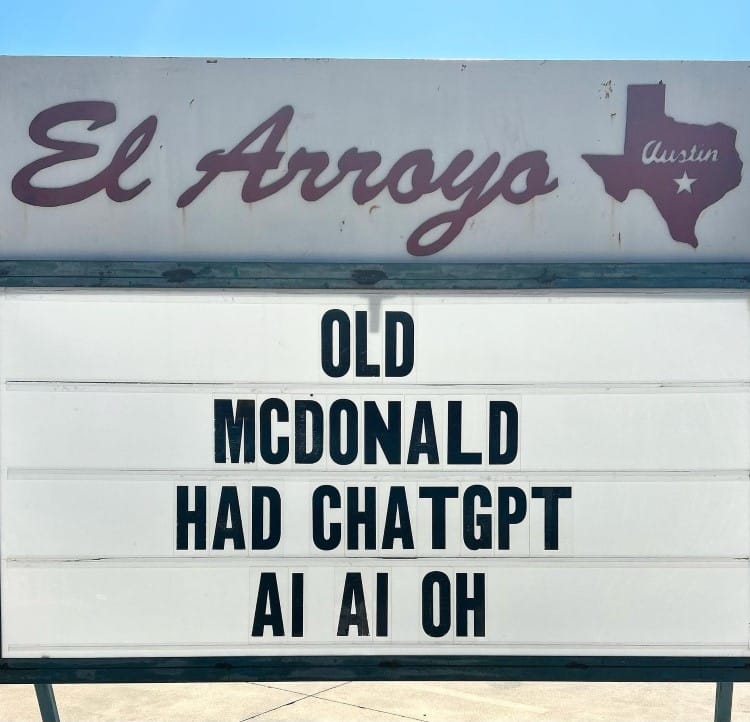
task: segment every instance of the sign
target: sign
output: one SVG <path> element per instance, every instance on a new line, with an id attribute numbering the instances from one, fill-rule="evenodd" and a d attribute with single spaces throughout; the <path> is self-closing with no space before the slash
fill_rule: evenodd
<path id="1" fill-rule="evenodd" d="M 10 259 L 404 262 L 428 258 L 439 262 L 748 261 L 748 205 L 741 172 L 750 154 L 750 73 L 746 63 L 237 60 L 233 59 L 0 58 L 0 257 Z"/>
<path id="2" fill-rule="evenodd" d="M 526 677 L 637 679 L 748 679 L 750 359 L 748 213 L 743 171 L 750 153 L 750 76 L 744 63 L 459 62 L 65 58 L 0 58 L 0 629 L 0 681 L 114 681 L 250 679 L 493 679 Z"/>
<path id="3" fill-rule="evenodd" d="M 60 293 L 7 292 L 2 300 L 2 597 L 3 658 L 406 655 L 410 654 L 746 656 L 748 647 L 749 357 L 748 305 L 744 295 L 561 295 L 475 293 L 111 292 L 83 290 Z"/>

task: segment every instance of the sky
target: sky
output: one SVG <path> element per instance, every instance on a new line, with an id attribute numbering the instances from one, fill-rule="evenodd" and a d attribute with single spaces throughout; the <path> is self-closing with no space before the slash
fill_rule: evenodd
<path id="1" fill-rule="evenodd" d="M 0 0 L 0 55 L 104 55 L 236 57 L 493 58 L 530 59 L 671 59 L 750 60 L 750 0 L 561 0 L 267 0 L 38 0 L 31 2 Z"/>

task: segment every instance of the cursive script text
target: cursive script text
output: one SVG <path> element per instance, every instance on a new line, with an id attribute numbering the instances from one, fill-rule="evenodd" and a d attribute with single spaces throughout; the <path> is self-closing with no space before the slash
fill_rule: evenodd
<path id="1" fill-rule="evenodd" d="M 307 201 L 317 201 L 341 183 L 349 174 L 353 174 L 352 199 L 359 205 L 368 203 L 386 189 L 394 201 L 401 204 L 413 203 L 425 195 L 438 191 L 449 201 L 463 200 L 457 208 L 435 215 L 418 226 L 407 239 L 407 252 L 417 256 L 431 255 L 448 246 L 461 232 L 468 220 L 500 196 L 510 203 L 521 204 L 555 189 L 558 185 L 557 178 L 550 180 L 546 153 L 537 150 L 524 153 L 510 160 L 497 181 L 489 185 L 501 162 L 501 155 L 495 151 L 469 173 L 475 154 L 469 150 L 460 151 L 440 173 L 436 173 L 432 151 L 428 149 L 413 150 L 398 158 L 381 179 L 371 180 L 383 161 L 379 152 L 371 150 L 362 151 L 355 147 L 347 149 L 336 162 L 335 176 L 323 182 L 320 177 L 332 162 L 327 152 L 299 149 L 289 156 L 285 175 L 263 184 L 266 172 L 279 168 L 285 153 L 277 148 L 293 120 L 294 109 L 288 105 L 281 108 L 247 135 L 231 151 L 215 150 L 205 155 L 195 167 L 204 174 L 201 179 L 182 193 L 177 201 L 177 207 L 189 206 L 222 172 L 246 172 L 241 194 L 242 200 L 247 203 L 257 202 L 282 190 L 301 173 L 306 173 L 300 184 L 300 196 Z M 265 137 L 260 149 L 252 152 L 247 149 L 259 142 Z M 433 239 L 424 241 L 431 232 Z"/>
<path id="2" fill-rule="evenodd" d="M 668 163 L 709 162 L 718 162 L 719 158 L 719 153 L 718 149 L 705 149 L 694 145 L 689 149 L 664 149 L 661 141 L 651 140 L 644 145 L 641 156 L 642 163 L 646 165 L 657 163 L 661 164 Z"/>

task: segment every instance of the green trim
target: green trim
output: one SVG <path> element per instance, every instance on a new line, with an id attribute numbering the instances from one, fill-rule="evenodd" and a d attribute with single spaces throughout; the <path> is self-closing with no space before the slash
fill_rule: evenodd
<path id="1" fill-rule="evenodd" d="M 168 262 L 154 261 L 24 261 L 0 261 L 0 286 L 40 288 L 64 287 L 97 288 L 200 288 L 390 290 L 454 289 L 458 290 L 609 289 L 750 289 L 750 263 L 558 263 L 466 264 L 408 263 L 381 264 L 361 263 Z"/>
<path id="2" fill-rule="evenodd" d="M 448 681 L 593 681 L 750 682 L 750 658 L 687 657 L 517 656 L 444 655 L 346 656 L 314 656 L 197 657 L 193 658 L 8 659 L 0 660 L 0 683 L 204 682 L 237 681 Z"/>

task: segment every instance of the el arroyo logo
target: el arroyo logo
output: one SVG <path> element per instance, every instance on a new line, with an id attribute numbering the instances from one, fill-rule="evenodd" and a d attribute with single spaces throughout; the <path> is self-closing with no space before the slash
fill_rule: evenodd
<path id="1" fill-rule="evenodd" d="M 484 161 L 468 148 L 458 152 L 444 168 L 438 168 L 429 147 L 406 151 L 401 157 L 387 164 L 379 150 L 349 147 L 337 159 L 324 150 L 309 150 L 305 144 L 290 154 L 286 139 L 296 111 L 291 105 L 284 105 L 240 140 L 204 154 L 194 168 L 203 175 L 182 192 L 175 203 L 179 209 L 190 205 L 222 175 L 240 173 L 245 175 L 240 196 L 243 203 L 258 203 L 292 185 L 305 202 L 313 203 L 343 186 L 357 205 L 367 205 L 386 192 L 396 204 L 411 204 L 430 194 L 439 193 L 445 201 L 461 203 L 426 219 L 410 233 L 405 246 L 409 254 L 423 257 L 439 252 L 454 241 L 471 219 L 498 198 L 519 206 L 558 188 L 543 150 L 528 150 L 507 161 L 498 179 L 502 159 L 499 151 L 490 151 Z M 603 180 L 606 192 L 622 203 L 632 189 L 643 189 L 653 200 L 675 240 L 697 247 L 695 227 L 701 212 L 740 184 L 742 164 L 735 147 L 736 130 L 720 122 L 707 126 L 678 122 L 665 115 L 665 85 L 628 85 L 624 154 L 582 156 Z M 135 185 L 123 186 L 121 177 L 138 161 L 153 141 L 159 120 L 152 114 L 130 131 L 100 173 L 68 185 L 40 185 L 35 178 L 42 171 L 99 155 L 99 144 L 57 137 L 57 127 L 73 121 L 87 121 L 91 134 L 117 120 L 117 107 L 110 101 L 83 100 L 67 102 L 44 109 L 30 123 L 28 133 L 33 143 L 56 152 L 35 159 L 16 173 L 11 182 L 12 194 L 22 203 L 43 208 L 75 204 L 103 191 L 116 204 L 131 201 L 151 184 L 151 178 L 141 177 Z"/>
<path id="2" fill-rule="evenodd" d="M 624 151 L 622 155 L 582 155 L 584 159 L 603 180 L 606 192 L 622 203 L 632 189 L 641 189 L 650 196 L 667 225 L 673 240 L 698 247 L 695 227 L 700 214 L 740 184 L 742 163 L 735 147 L 736 130 L 722 123 L 715 123 L 707 126 L 678 122 L 665 114 L 665 84 L 660 83 L 648 85 L 628 85 Z"/>

